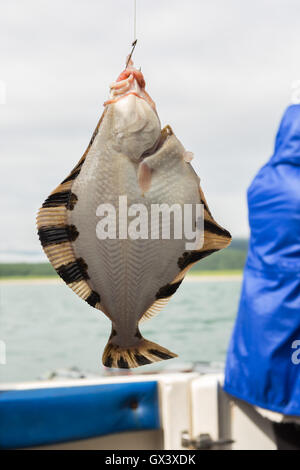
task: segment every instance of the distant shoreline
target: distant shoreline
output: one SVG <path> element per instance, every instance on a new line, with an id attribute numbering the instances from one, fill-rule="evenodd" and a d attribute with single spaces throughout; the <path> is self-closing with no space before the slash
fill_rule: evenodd
<path id="1" fill-rule="evenodd" d="M 207 271 L 191 272 L 186 276 L 185 280 L 189 282 L 198 281 L 196 282 L 219 281 L 233 281 L 242 279 L 242 271 L 236 270 L 230 271 Z M 22 285 L 33 285 L 56 284 L 62 282 L 60 278 L 55 276 L 39 276 L 35 277 L 31 276 L 10 276 L 6 277 L 0 278 L 0 285 L 9 285 L 13 284 Z"/>
<path id="2" fill-rule="evenodd" d="M 0 278 L 0 286 L 2 285 L 21 284 L 19 285 L 34 284 L 36 285 L 41 284 L 55 284 L 61 282 L 60 278 L 54 277 L 55 276 L 41 277 L 15 277 L 11 276 L 11 277 L 4 278 Z"/>

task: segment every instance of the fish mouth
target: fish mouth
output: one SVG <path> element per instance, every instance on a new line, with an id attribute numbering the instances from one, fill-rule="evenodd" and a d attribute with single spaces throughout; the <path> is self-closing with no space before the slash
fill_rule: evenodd
<path id="1" fill-rule="evenodd" d="M 109 100 L 105 101 L 104 106 L 115 103 L 124 98 L 130 95 L 134 95 L 138 98 L 145 100 L 156 113 L 156 107 L 154 102 L 147 92 L 145 90 L 145 81 L 143 75 L 141 71 L 134 68 L 132 62 L 131 62 L 127 68 L 120 74 L 117 80 L 110 85 L 110 95 Z"/>

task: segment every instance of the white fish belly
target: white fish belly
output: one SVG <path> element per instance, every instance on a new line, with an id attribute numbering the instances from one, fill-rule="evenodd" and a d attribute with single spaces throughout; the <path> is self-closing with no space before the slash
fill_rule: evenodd
<path id="1" fill-rule="evenodd" d="M 88 266 L 89 283 L 94 290 L 99 293 L 104 311 L 111 319 L 118 332 L 128 338 L 132 337 L 136 331 L 137 322 L 156 299 L 156 295 L 160 288 L 173 281 L 180 270 L 177 263 L 179 258 L 185 250 L 185 240 L 154 240 L 150 238 L 151 228 L 149 224 L 149 238 L 145 240 L 119 239 L 99 239 L 96 233 L 97 225 L 101 218 L 95 214 L 100 204 L 110 204 L 116 208 L 116 229 L 118 235 L 119 223 L 119 196 L 127 196 L 128 208 L 132 204 L 140 203 L 145 205 L 150 215 L 151 204 L 191 204 L 200 203 L 199 186 L 194 174 L 187 164 L 154 174 L 150 190 L 143 196 L 137 181 L 137 166 L 125 156 L 111 152 L 101 151 L 99 143 L 91 149 L 80 173 L 74 183 L 72 190 L 78 198 L 76 205 L 69 215 L 69 223 L 76 225 L 79 235 L 73 244 L 76 256 L 83 258 Z"/>

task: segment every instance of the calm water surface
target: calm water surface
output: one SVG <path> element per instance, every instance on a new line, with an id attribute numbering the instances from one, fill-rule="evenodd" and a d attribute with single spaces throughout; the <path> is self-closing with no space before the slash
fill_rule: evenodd
<path id="1" fill-rule="evenodd" d="M 36 284 L 18 284 L 4 284 L 0 286 L 1 299 L 0 322 L 0 339 L 6 342 L 6 365 L 0 365 L 0 382 L 35 380 L 49 371 L 76 366 L 85 371 L 102 374 L 103 370 L 101 359 L 102 353 L 110 334 L 110 321 L 101 313 L 91 308 L 62 283 Z M 155 317 L 141 325 L 141 331 L 147 339 L 156 342 L 178 354 L 179 358 L 153 365 L 145 366 L 140 371 L 150 371 L 167 364 L 173 368 L 185 362 L 198 361 L 224 361 L 233 322 L 237 309 L 241 281 L 213 281 L 190 281 L 184 283 L 165 309 Z"/>

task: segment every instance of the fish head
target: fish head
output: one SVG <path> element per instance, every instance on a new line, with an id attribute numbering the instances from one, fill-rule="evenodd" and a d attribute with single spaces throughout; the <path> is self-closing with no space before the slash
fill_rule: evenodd
<path id="1" fill-rule="evenodd" d="M 110 97 L 103 105 L 111 108 L 112 125 L 113 145 L 116 151 L 126 154 L 132 160 L 138 162 L 145 152 L 148 152 L 156 146 L 159 140 L 161 131 L 161 126 L 154 102 L 145 89 L 146 84 L 142 72 L 134 67 L 131 60 L 126 68 L 119 76 L 115 82 L 110 85 Z"/>

